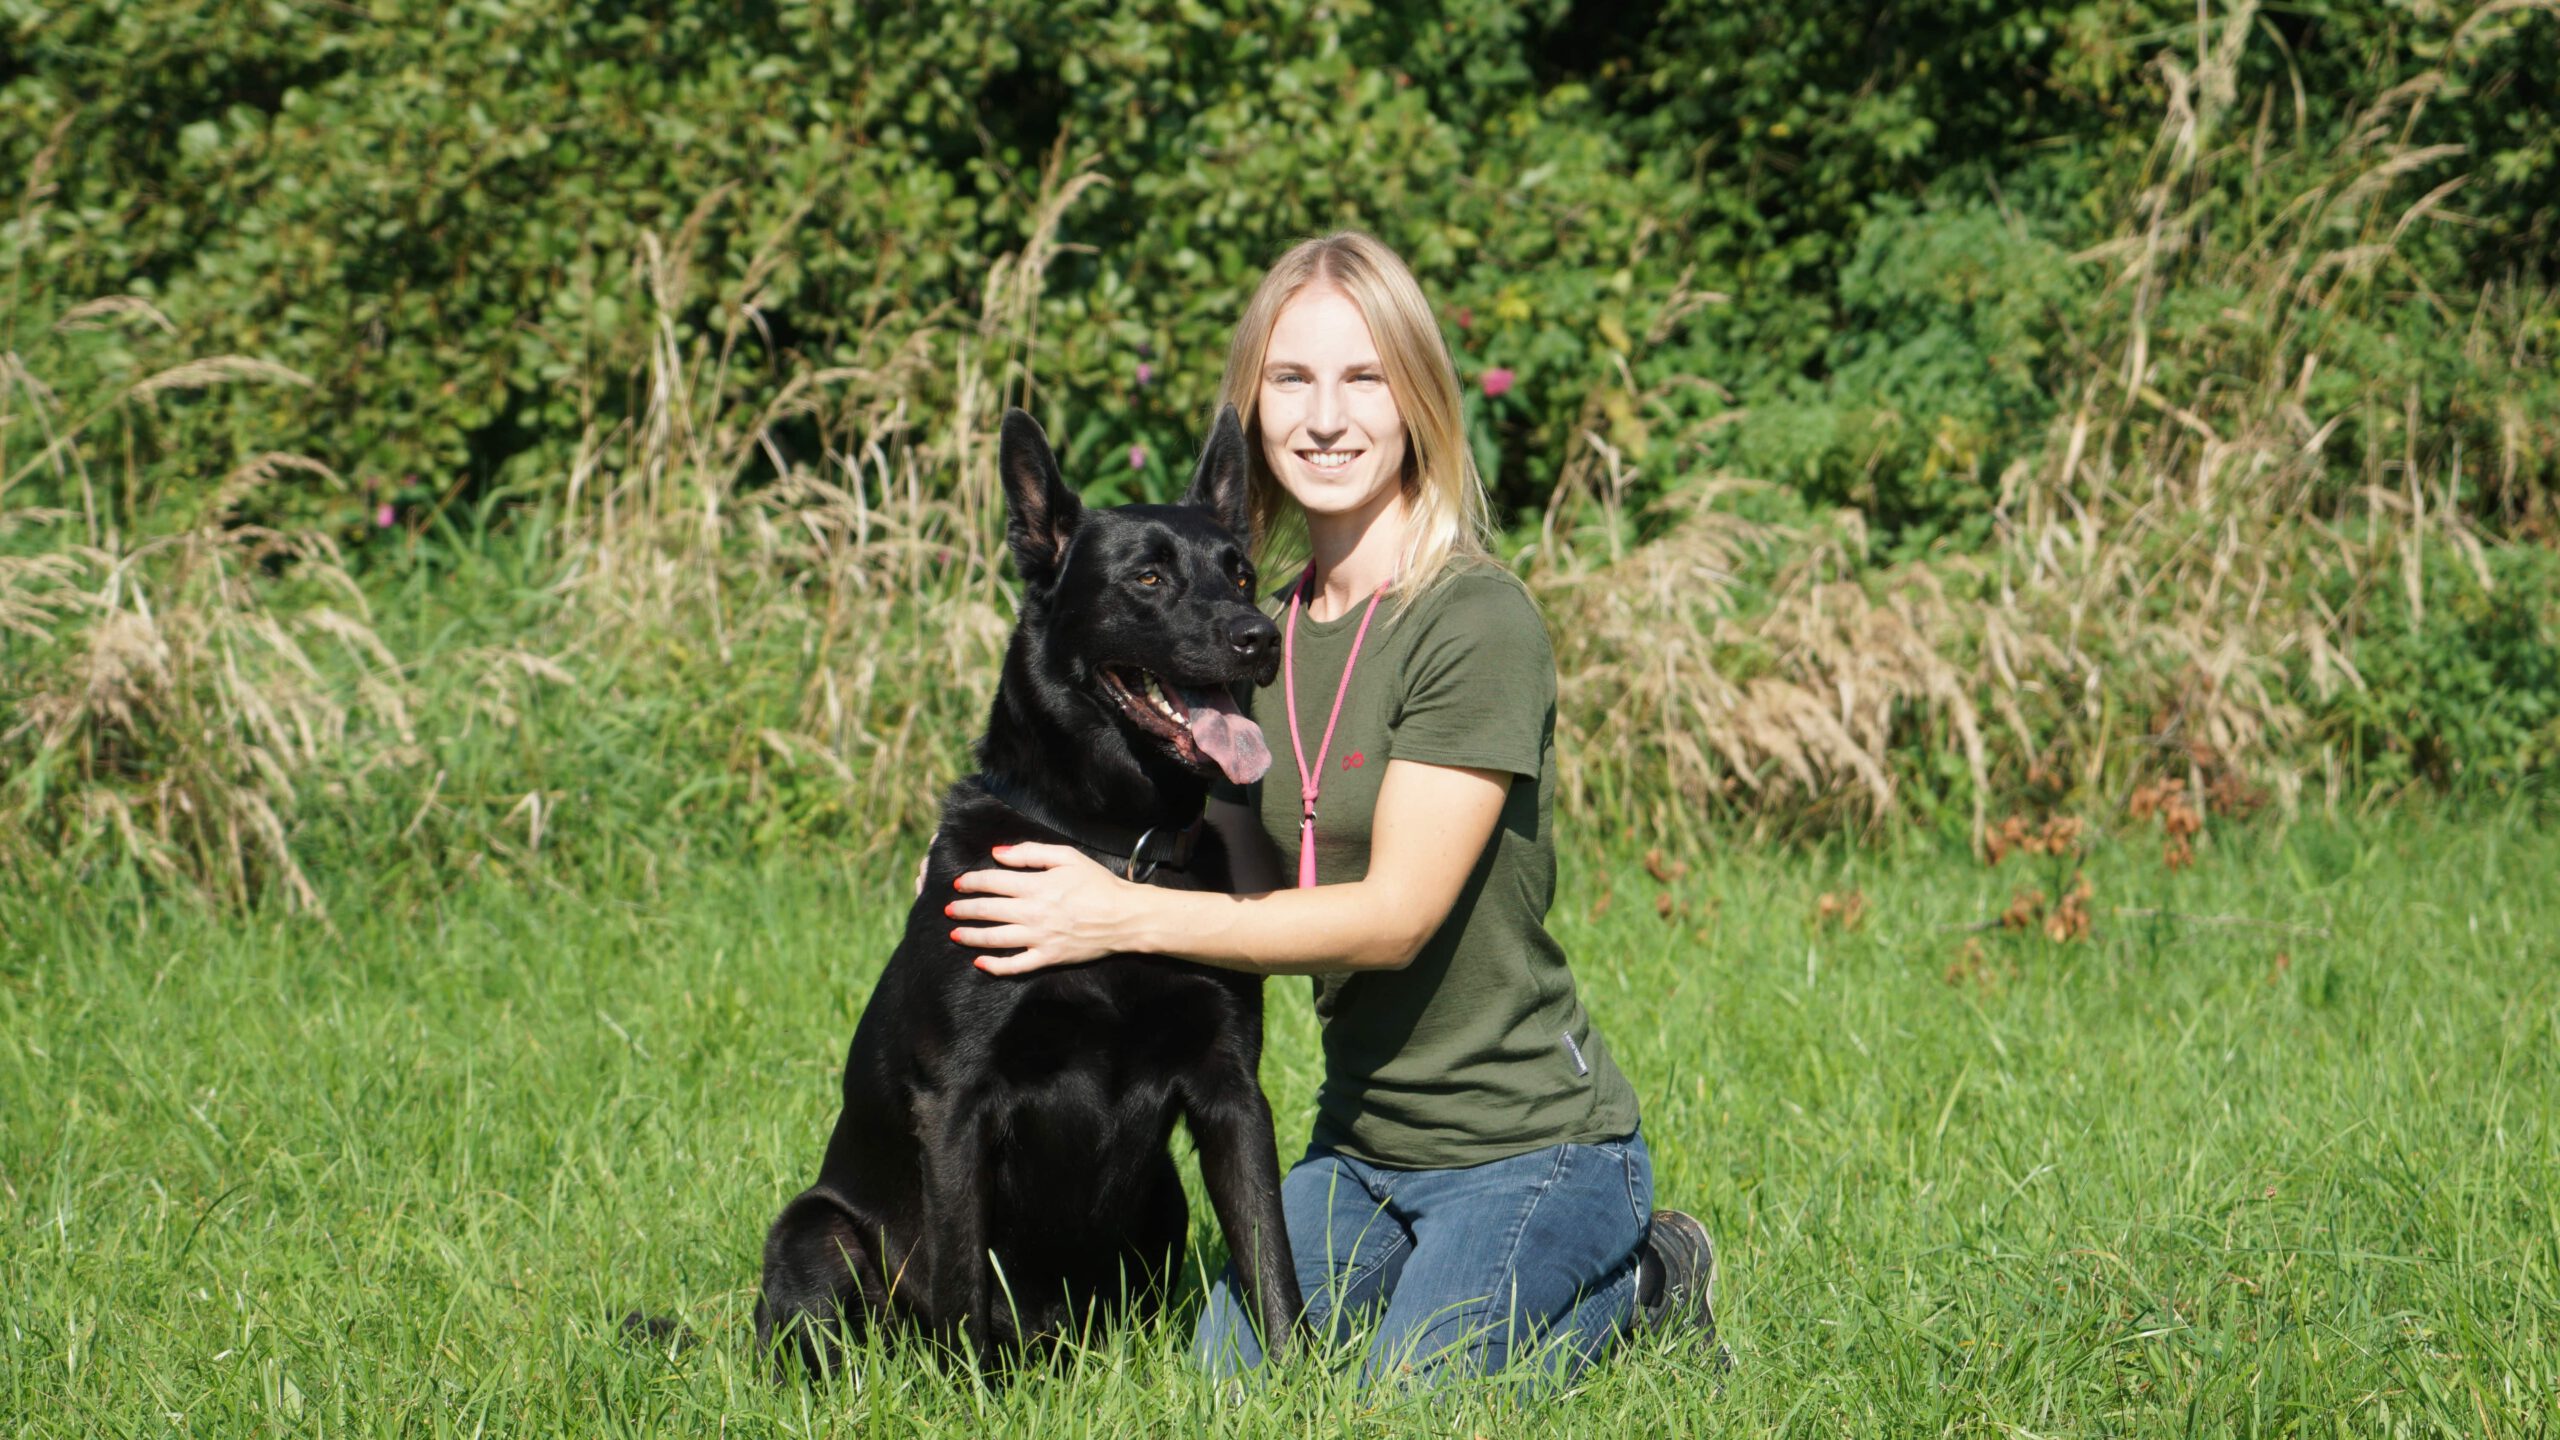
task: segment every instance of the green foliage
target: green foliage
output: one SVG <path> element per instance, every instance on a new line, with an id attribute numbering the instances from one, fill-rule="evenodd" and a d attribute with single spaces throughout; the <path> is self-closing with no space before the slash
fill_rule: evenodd
<path id="1" fill-rule="evenodd" d="M 2560 765 L 2560 556 L 2546 550 L 2518 548 L 2489 551 L 2476 569 L 2459 556 L 2439 552 L 2376 568 L 2363 582 L 2374 589 L 2367 604 L 2357 606 L 2343 578 L 2333 583 L 2329 603 L 2364 616 L 2353 652 L 2364 686 L 2341 690 L 2318 710 L 2322 727 L 2377 783 L 2470 781 L 2504 788 Z"/>
<path id="2" fill-rule="evenodd" d="M 562 486 L 580 447 L 640 411 L 649 347 L 719 333 L 718 314 L 751 306 L 750 335 L 715 361 L 746 387 L 798 368 L 876 363 L 880 341 L 924 329 L 948 373 L 992 262 L 1029 234 L 1044 166 L 1092 167 L 1112 183 L 1073 206 L 1027 370 L 1080 472 L 1132 494 L 1162 494 L 1191 446 L 1246 287 L 1288 239 L 1342 223 L 1373 227 L 1415 261 L 1468 378 L 1500 366 L 1520 377 L 1482 424 L 1506 515 L 1533 513 L 1594 424 L 1657 488 L 1703 465 L 1735 466 L 1871 509 L 1883 529 L 1949 530 L 1978 515 L 2088 356 L 2089 245 L 2119 233 L 2169 95 L 2215 32 L 2172 0 L 1763 4 L 1232 5 L 1020 0 L 976 7 L 689 3 L 641 11 L 591 0 L 313 8 L 137 1 L 0 10 L 0 165 L 56 188 L 0 241 L 12 344 L 92 296 L 143 295 L 174 319 L 186 354 L 254 353 L 309 376 L 311 388 L 228 391 L 158 415 L 134 434 L 135 472 L 219 473 L 280 442 L 311 452 L 349 483 L 279 487 L 270 517 L 358 533 L 383 502 L 410 511 L 502 485 Z M 2430 96 L 2392 129 L 2398 143 L 2465 146 L 2393 185 L 2468 175 L 2447 214 L 2400 237 L 2396 272 L 2336 318 L 2367 336 L 2324 382 L 2359 404 L 2423 373 L 2428 445 L 2510 457 L 2481 500 L 2516 513 L 2549 481 L 2552 447 L 2528 442 L 2553 406 L 2500 390 L 2548 309 L 2498 296 L 2549 287 L 2560 181 L 2548 6 L 2451 11 L 2326 0 L 2250 16 L 2233 79 L 2257 153 L 2354 135 L 2379 94 L 2415 82 Z M 650 237 L 714 282 L 661 329 L 646 320 Z M 2210 325 L 2221 310 L 2202 294 L 2174 325 Z M 805 455 L 814 438 L 783 426 L 777 449 Z"/>
<path id="3" fill-rule="evenodd" d="M 1888 533 L 1947 526 L 1988 511 L 1996 497 L 1996 478 L 2044 433 L 2059 405 L 2052 378 L 2074 360 L 2070 323 L 2087 305 L 2090 276 L 2051 241 L 2030 234 L 1986 204 L 1926 212 L 1895 200 L 1866 222 L 1838 276 L 1837 297 L 1843 323 L 1824 349 L 1821 381 L 1793 378 L 1737 432 L 1731 456 L 1744 471 L 1789 481 L 1819 503 L 1856 506 Z"/>

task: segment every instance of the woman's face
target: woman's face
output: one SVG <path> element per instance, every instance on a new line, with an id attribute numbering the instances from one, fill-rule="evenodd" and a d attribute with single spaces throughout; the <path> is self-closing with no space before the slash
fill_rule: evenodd
<path id="1" fill-rule="evenodd" d="M 1311 518 L 1374 514 L 1399 496 L 1407 441 L 1405 424 L 1390 389 L 1369 328 L 1356 305 L 1338 288 L 1319 282 L 1299 292 L 1280 310 L 1269 340 L 1256 403 L 1263 455 L 1271 472 Z"/>

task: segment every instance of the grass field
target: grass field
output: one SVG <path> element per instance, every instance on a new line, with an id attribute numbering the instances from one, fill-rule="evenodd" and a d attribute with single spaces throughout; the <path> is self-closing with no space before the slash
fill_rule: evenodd
<path id="1" fill-rule="evenodd" d="M 2166 872 L 2152 840 L 2097 847 L 2093 941 L 1964 929 L 2051 875 L 1914 842 L 1888 854 L 1713 855 L 1664 886 L 1627 841 L 1572 856 L 1560 926 L 1593 1007 L 1641 1092 L 1664 1199 L 1707 1216 L 1727 1255 L 1723 1313 L 1741 1364 L 1722 1394 L 1689 1356 L 1641 1345 L 1541 1407 L 1491 1385 L 1431 1405 L 1354 1394 L 1314 1362 L 1232 1404 L 1182 1369 L 1178 1333 L 1117 1334 L 1073 1355 L 1062 1370 L 990 1390 L 905 1357 L 872 1354 L 860 1390 L 770 1386 L 744 1344 L 760 1228 L 815 1166 L 844 1043 L 904 899 L 886 872 L 802 854 L 757 865 L 605 864 L 393 904 L 350 889 L 331 897 L 335 934 L 308 918 L 228 919 L 65 896 L 0 896 L 0 1411 L 15 1434 L 1455 1434 L 2546 1434 L 2560 1405 L 2560 886 L 2560 842 L 2518 818 L 2411 816 L 2366 826 L 2215 830 L 2193 871 Z M 1275 983 L 1268 1081 L 1294 1154 L 1315 1078 L 1305 986 Z M 612 1319 L 634 1306 L 680 1314 L 710 1342 L 675 1357 L 629 1348 Z M 2115 916 L 2117 906 L 2248 917 L 2326 933 Z M 1864 897 L 1855 926 L 1821 917 L 1822 893 Z M 1167 1325 L 1186 1334 L 1195 1286 Z"/>

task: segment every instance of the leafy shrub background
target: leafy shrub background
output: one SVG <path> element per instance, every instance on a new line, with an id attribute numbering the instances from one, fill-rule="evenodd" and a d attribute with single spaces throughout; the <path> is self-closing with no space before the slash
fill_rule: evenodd
<path id="1" fill-rule="evenodd" d="M 1979 4 L 1030 4 L 373 4 L 137 3 L 0 10 L 0 161 L 24 182 L 0 238 L 0 801 L 47 856 L 115 854 L 114 824 L 166 814 L 151 873 L 191 842 L 243 893 L 310 827 L 422 866 L 533 863 L 545 847 L 628 832 L 679 850 L 727 819 L 754 844 L 814 834 L 884 844 L 956 761 L 1005 612 L 983 438 L 1002 403 L 1037 408 L 1097 501 L 1165 495 L 1185 466 L 1246 290 L 1289 240 L 1344 223 L 1375 229 L 1416 264 L 1467 379 L 1512 371 L 1468 416 L 1512 550 L 1567 639 L 1577 807 L 1670 830 L 1727 818 L 1786 830 L 1907 818 L 1975 830 L 1997 796 L 2227 774 L 2334 801 L 2419 783 L 2514 788 L 2550 770 L 2560 339 L 2560 9 L 2543 1 Z M 211 647 L 184 685 L 223 684 L 207 733 L 127 732 L 90 680 L 176 557 L 222 545 L 263 557 L 226 578 L 221 621 L 169 635 L 310 630 L 308 557 L 329 556 L 372 603 L 361 643 L 260 651 L 329 706 L 327 744 L 259 743 L 261 679 Z M 199 828 L 168 775 L 263 819 L 257 860 Z"/>
<path id="2" fill-rule="evenodd" d="M 41 318 L 99 294 L 134 292 L 161 306 L 193 352 L 259 354 L 312 378 L 308 389 L 234 394 L 156 422 L 154 446 L 217 471 L 288 434 L 349 484 L 300 486 L 303 511 L 349 524 L 377 497 L 435 502 L 509 480 L 557 484 L 587 427 L 632 413 L 638 398 L 613 383 L 646 353 L 639 237 L 668 236 L 760 321 L 731 364 L 748 384 L 792 361 L 858 363 L 871 331 L 975 312 L 988 265 L 1020 245 L 1052 149 L 1112 182 L 1074 206 L 1041 309 L 1040 390 L 1085 460 L 1149 447 L 1136 489 L 1161 489 L 1186 448 L 1244 289 L 1288 239 L 1340 223 L 1369 225 L 1405 250 L 1445 309 L 1463 364 L 1521 375 L 1493 418 L 1504 498 L 1516 514 L 1545 498 L 1593 392 L 1634 381 L 1604 412 L 1610 437 L 1659 485 L 1698 465 L 1731 464 L 1899 528 L 1945 529 L 1985 510 L 2002 466 L 2037 442 L 2086 346 L 2075 325 L 2100 275 L 2072 254 L 2115 233 L 2109 196 L 2148 153 L 2165 58 L 2196 65 L 2196 10 L 2180 3 L 1482 5 L 1007 3 L 984 6 L 486 4 L 290 8 L 148 2 L 14 11 L 0 68 L 0 163 L 21 174 L 51 145 L 58 192 L 32 240 L 17 314 Z M 2364 301 L 2343 385 L 2416 383 L 2427 444 L 2513 458 L 2481 498 L 2530 507 L 2552 480 L 2550 382 L 2464 351 L 2489 289 L 2551 283 L 2560 213 L 2559 18 L 2544 7 L 2333 3 L 2246 16 L 2229 124 L 2343 133 L 2397 84 L 2430 87 L 2397 136 L 2413 147 L 2463 146 L 2415 168 L 2421 186 L 2463 175 L 2458 225 L 2425 225 L 2399 245 L 2392 282 Z M 1638 339 L 1679 281 L 1725 298 Z M 750 297 L 737 290 L 759 251 L 780 247 Z M 1634 403 L 1672 374 L 1713 382 Z M 2213 325 L 2212 296 L 2165 323 Z"/>
<path id="3" fill-rule="evenodd" d="M 2467 780 L 2511 783 L 2560 763 L 2560 557 L 2545 549 L 2517 548 L 2488 552 L 2477 567 L 2453 561 L 2417 569 L 2409 586 L 2397 574 L 2374 577 L 2379 590 L 2370 605 L 2360 604 L 2342 575 L 2330 578 L 2329 604 L 2366 617 L 2353 652 L 2364 685 L 2338 691 L 2320 717 L 2373 772 L 2446 784 Z"/>

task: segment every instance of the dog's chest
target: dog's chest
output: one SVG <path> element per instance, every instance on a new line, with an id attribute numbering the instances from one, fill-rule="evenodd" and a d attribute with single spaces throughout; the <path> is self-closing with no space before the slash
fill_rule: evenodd
<path id="1" fill-rule="evenodd" d="M 1231 1043 L 1235 1016 L 1231 999 L 1208 978 L 1159 962 L 1124 956 L 1069 970 L 1047 972 L 1027 985 L 997 1030 L 991 1058 L 995 1072 L 1009 1087 L 1045 1089 L 1072 1078 L 1109 1092 L 1156 1092 L 1209 1059 L 1221 1045 Z"/>

